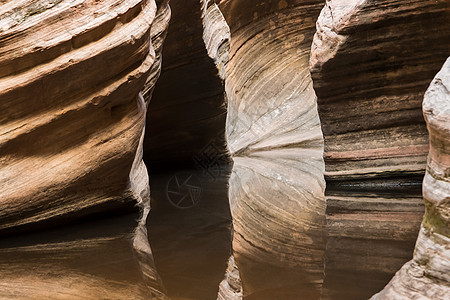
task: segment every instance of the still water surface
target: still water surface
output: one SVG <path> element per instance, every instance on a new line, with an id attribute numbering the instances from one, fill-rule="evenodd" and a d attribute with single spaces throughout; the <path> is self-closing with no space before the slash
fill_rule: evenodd
<path id="1" fill-rule="evenodd" d="M 411 258 L 422 209 L 416 205 L 421 195 L 407 195 L 391 197 L 397 201 L 397 211 L 356 212 L 338 206 L 354 199 L 370 198 L 371 203 L 377 202 L 390 203 L 389 195 L 337 193 L 327 207 L 321 191 L 322 181 L 306 173 L 315 173 L 313 165 L 292 162 L 286 165 L 290 158 L 290 153 L 278 153 L 278 159 L 264 157 L 236 159 L 233 169 L 225 167 L 211 175 L 199 170 L 183 170 L 151 175 L 152 211 L 141 220 L 139 213 L 130 214 L 63 227 L 42 232 L 4 238 L 0 241 L 0 299 L 149 299 L 218 299 L 238 299 L 243 295 L 245 299 L 366 299 L 384 287 L 400 266 Z M 398 204 L 399 197 L 404 200 Z"/>

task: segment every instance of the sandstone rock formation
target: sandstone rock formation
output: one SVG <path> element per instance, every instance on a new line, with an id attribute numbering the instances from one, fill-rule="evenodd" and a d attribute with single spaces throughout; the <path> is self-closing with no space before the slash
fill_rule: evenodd
<path id="1" fill-rule="evenodd" d="M 419 224 L 423 210 L 420 188 L 428 150 L 428 142 L 425 123 L 422 116 L 421 103 L 427 86 L 447 56 L 450 43 L 450 13 L 448 1 L 342 1 L 328 0 L 317 21 L 317 29 L 312 46 L 310 65 L 325 144 L 325 177 L 327 181 L 327 223 L 329 235 L 327 249 L 345 249 L 356 246 L 355 242 L 372 243 L 375 249 L 388 240 L 395 239 L 400 248 L 402 242 L 406 246 L 419 229 Z M 363 274 L 330 263 L 327 251 L 327 274 L 352 272 L 360 281 Z M 391 254 L 380 250 L 379 255 L 389 257 L 390 271 L 406 257 L 398 250 Z M 325 294 L 333 290 L 329 276 L 325 280 Z M 364 236 L 354 235 L 362 225 L 368 230 Z M 351 295 L 341 295 L 337 297 L 351 299 Z M 336 281 L 335 285 L 341 286 L 346 283 Z M 339 255 L 335 252 L 335 260 Z"/>
<path id="2" fill-rule="evenodd" d="M 141 202 L 148 200 L 148 180 L 146 168 L 142 161 L 142 149 L 146 112 L 146 104 L 140 92 L 146 81 L 153 84 L 158 72 L 157 55 L 153 46 L 154 41 L 159 49 L 168 13 L 167 1 L 158 1 L 159 11 L 154 0 L 63 1 L 27 1 L 3 1 L 0 7 L 0 155 L 0 229 L 33 223 L 60 216 L 79 215 L 117 206 L 129 200 Z"/>
<path id="3" fill-rule="evenodd" d="M 231 255 L 228 262 L 228 266 L 224 278 L 221 282 L 219 286 L 219 292 L 218 290 L 217 300 L 241 300 L 243 296 L 242 291 L 242 284 L 240 278 L 239 271 L 235 262 L 233 254 Z"/>
<path id="4" fill-rule="evenodd" d="M 231 154 L 235 156 L 258 150 L 285 147 L 301 146 L 314 141 L 321 141 L 321 134 L 318 124 L 314 92 L 308 68 L 309 54 L 316 19 L 321 7 L 320 1 L 311 2 L 301 1 L 280 1 L 264 2 L 256 1 L 220 1 L 219 6 L 230 26 L 231 34 L 229 61 L 226 68 L 225 82 L 228 104 L 227 127 L 227 141 Z"/>
<path id="5" fill-rule="evenodd" d="M 447 299 L 450 294 L 450 206 L 450 81 L 450 58 L 448 58 L 441 70 L 435 77 L 425 94 L 423 105 L 423 110 L 429 133 L 430 147 L 427 169 L 423 184 L 423 193 L 426 209 L 416 246 L 413 260 L 404 265 L 384 290 L 375 295 L 372 299 Z"/>
<path id="6" fill-rule="evenodd" d="M 321 7 L 320 2 L 292 1 L 214 1 L 204 1 L 204 7 L 212 11 L 219 8 L 229 25 L 231 34 L 229 60 L 217 58 L 220 75 L 220 62 L 225 61 L 225 85 L 228 107 L 226 128 L 228 146 L 234 161 L 233 171 L 230 181 L 229 197 L 234 226 L 233 255 L 229 268 L 219 290 L 218 299 L 226 297 L 253 299 L 298 299 L 299 295 L 306 299 L 319 297 L 323 278 L 323 257 L 325 249 L 325 211 L 322 150 L 323 144 L 309 69 L 309 52 L 314 30 L 315 20 Z M 207 40 L 223 40 L 223 31 L 218 30 L 215 36 Z M 208 19 L 204 17 L 205 33 L 212 33 Z"/>
<path id="7" fill-rule="evenodd" d="M 429 133 L 429 142 L 420 106 L 426 88 L 448 54 L 450 43 L 450 6 L 448 0 L 398 1 L 327 0 L 324 8 L 320 0 L 172 0 L 173 13 L 165 47 L 163 43 L 171 14 L 167 0 L 49 0 L 2 1 L 0 12 L 0 230 L 63 217 L 73 217 L 121 206 L 124 202 L 139 203 L 144 214 L 133 236 L 133 249 L 123 236 L 52 243 L 47 246 L 1 248 L 2 258 L 17 262 L 16 270 L 0 260 L 0 296 L 17 295 L 16 285 L 38 290 L 38 297 L 49 297 L 48 291 L 76 280 L 79 284 L 59 291 L 62 298 L 83 288 L 84 297 L 99 298 L 106 288 L 117 298 L 167 298 L 154 263 L 147 235 L 146 218 L 149 198 L 148 175 L 142 156 L 155 166 L 177 166 L 195 163 L 205 170 L 202 154 L 222 163 L 229 149 L 235 163 L 230 181 L 229 198 L 234 226 L 233 249 L 223 281 L 221 275 L 196 278 L 190 270 L 189 286 L 208 281 L 207 288 L 192 293 L 208 299 L 218 291 L 218 299 L 358 299 L 368 297 L 374 288 L 387 283 L 389 275 L 410 257 L 409 248 L 419 229 L 423 208 L 420 190 L 429 150 L 429 158 L 423 193 L 426 209 L 414 256 L 374 299 L 396 299 L 415 298 L 444 299 L 450 292 L 449 216 L 450 132 L 450 63 L 449 59 L 426 93 L 423 107 Z M 122 274 L 99 274 L 71 265 L 70 258 L 112 251 L 133 252 L 134 281 L 125 286 L 115 277 Z M 154 240 L 162 260 L 186 259 L 181 255 L 166 251 L 171 240 Z M 163 269 L 170 292 L 184 285 L 170 277 L 173 265 Z M 222 271 L 229 253 L 224 251 L 213 268 Z M 36 258 L 43 247 L 50 260 Z M 38 276 L 27 274 L 30 264 Z M 352 287 L 356 282 L 364 291 Z M 161 80 L 156 84 L 162 66 Z"/>
<path id="8" fill-rule="evenodd" d="M 369 188 L 373 185 L 380 185 L 387 188 L 420 181 L 424 173 L 428 146 L 426 130 L 421 111 L 421 102 L 425 91 L 431 79 L 438 70 L 447 56 L 450 43 L 450 29 L 448 25 L 450 14 L 448 0 L 408 1 L 344 1 L 328 0 L 317 21 L 317 29 L 311 49 L 311 71 L 318 100 L 318 106 L 325 143 L 325 154 L 327 186 L 336 181 L 355 179 Z M 376 178 L 399 178 L 397 182 L 378 182 Z M 370 181 L 365 183 L 360 180 Z"/>

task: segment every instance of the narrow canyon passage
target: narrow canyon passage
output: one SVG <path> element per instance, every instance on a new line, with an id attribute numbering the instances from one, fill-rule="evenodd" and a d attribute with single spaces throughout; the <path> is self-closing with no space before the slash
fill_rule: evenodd
<path id="1" fill-rule="evenodd" d="M 285 0 L 25 0 L 0 2 L 0 254 L 0 299 L 308 300 L 313 299 L 445 299 L 450 292 L 449 219 L 450 63 L 448 50 L 450 46 L 450 6 L 446 0 L 391 1 Z"/>
<path id="2" fill-rule="evenodd" d="M 245 16 L 247 2 L 230 4 L 203 1 L 203 36 L 207 53 L 218 68 L 220 78 L 224 79 L 227 105 L 227 139 L 233 162 L 229 187 L 229 197 L 233 228 L 233 244 L 227 272 L 219 290 L 219 299 L 318 299 L 366 299 L 384 287 L 399 268 L 411 258 L 423 210 L 419 181 L 407 180 L 393 184 L 379 180 L 369 184 L 363 181 L 344 182 L 330 185 L 325 199 L 323 143 L 315 96 L 309 71 L 309 49 L 315 29 L 315 18 L 307 18 L 314 13 L 319 13 L 322 6 L 308 3 L 302 13 L 307 17 L 298 12 L 278 14 L 287 7 L 264 7 L 262 15 Z M 171 295 L 176 298 L 204 299 L 198 295 L 192 298 L 189 275 L 184 271 L 175 271 L 177 267 L 186 268 L 191 262 L 170 258 L 171 253 L 181 253 L 185 250 L 169 245 L 178 243 L 153 235 L 161 254 L 155 255 L 157 267 L 159 255 Z M 191 225 L 181 214 L 189 215 L 186 211 L 166 213 L 163 228 L 172 222 L 173 229 Z M 189 234 L 183 229 L 178 235 L 172 228 L 169 240 L 190 240 Z M 197 77 L 198 73 L 174 69 L 178 77 Z M 233 24 L 246 26 L 227 29 L 220 8 Z M 229 37 L 228 29 L 232 35 L 229 54 L 223 53 L 224 45 Z M 167 202 L 162 193 L 164 184 L 158 189 L 152 188 L 153 193 L 159 193 L 159 201 Z M 202 155 L 204 148 L 189 157 L 193 161 Z M 158 220 L 149 228 L 151 242 L 152 230 L 158 231 Z M 210 173 L 208 169 L 197 166 L 196 173 Z M 215 147 L 209 147 L 214 156 L 221 156 Z M 158 219 L 158 210 L 154 210 L 154 219 Z M 217 240 L 215 244 L 226 243 L 226 240 Z M 282 26 L 292 26 L 292 32 Z M 200 265 L 206 261 L 193 260 Z M 221 261 L 222 269 L 225 262 L 223 255 Z M 209 291 L 216 290 L 212 283 Z M 212 128 L 205 123 L 205 130 Z M 183 9 L 180 4 L 174 8 Z"/>

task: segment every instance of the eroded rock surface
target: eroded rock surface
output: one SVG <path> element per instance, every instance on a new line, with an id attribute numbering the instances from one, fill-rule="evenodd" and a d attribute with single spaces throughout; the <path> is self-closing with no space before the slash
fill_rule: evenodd
<path id="1" fill-rule="evenodd" d="M 230 59 L 227 65 L 225 83 L 228 102 L 227 129 L 227 142 L 232 155 L 244 155 L 252 151 L 284 147 L 298 147 L 316 141 L 321 141 L 321 133 L 318 125 L 315 96 L 308 67 L 310 47 L 314 31 L 315 21 L 321 7 L 320 1 L 311 2 L 301 1 L 275 1 L 271 2 L 251 1 L 221 1 L 219 5 L 231 29 Z"/>
<path id="2" fill-rule="evenodd" d="M 158 73 L 156 62 L 157 54 L 152 44 L 164 29 L 164 22 L 152 26 L 167 14 L 167 1 L 158 1 L 159 10 L 154 0 L 100 1 L 83 0 L 76 1 L 57 0 L 51 1 L 3 1 L 0 7 L 0 184 L 0 229 L 27 224 L 55 217 L 74 213 L 81 214 L 117 206 L 126 201 L 146 201 L 149 193 L 147 172 L 142 160 L 142 149 L 146 112 L 146 104 L 140 92 L 146 81 L 153 82 Z"/>
<path id="3" fill-rule="evenodd" d="M 428 150 L 428 138 L 421 108 L 422 99 L 430 80 L 439 69 L 447 56 L 450 44 L 449 1 L 342 1 L 328 0 L 317 21 L 317 31 L 312 45 L 310 67 L 318 100 L 318 107 L 325 144 L 325 177 L 327 181 L 327 222 L 329 237 L 327 249 L 351 247 L 360 247 L 355 244 L 357 240 L 373 243 L 376 250 L 382 240 L 395 239 L 398 244 L 403 243 L 407 244 L 418 231 L 423 209 L 420 187 L 425 169 Z M 381 245 L 379 254 L 391 262 L 389 269 L 398 264 L 406 257 L 399 250 L 387 254 Z M 330 275 L 339 270 L 345 275 L 346 267 L 331 264 L 326 272 Z M 361 226 L 367 229 L 363 236 L 356 234 Z M 333 290 L 325 279 L 326 293 Z M 376 277 L 389 268 L 382 268 Z M 343 285 L 340 281 L 333 280 L 334 284 Z M 371 253 L 365 253 L 361 258 L 367 257 Z M 348 299 L 351 295 L 340 295 Z M 359 280 L 365 276 L 357 276 Z"/>
<path id="4" fill-rule="evenodd" d="M 228 111 L 226 127 L 228 147 L 233 157 L 234 165 L 230 181 L 229 198 L 234 227 L 233 258 L 219 290 L 219 299 L 226 297 L 250 299 L 314 299 L 319 297 L 323 280 L 323 259 L 325 248 L 325 203 L 323 194 L 324 184 L 323 143 L 309 68 L 309 53 L 314 31 L 315 21 L 321 8 L 321 1 L 215 1 L 230 27 L 231 36 L 229 59 L 225 68 L 225 87 L 228 104 Z M 204 20 L 205 31 L 210 32 L 208 25 Z"/>
<path id="5" fill-rule="evenodd" d="M 311 50 L 311 71 L 318 100 L 318 106 L 325 143 L 325 155 L 327 184 L 332 180 L 342 180 L 355 179 L 359 181 L 374 179 L 376 184 L 382 185 L 387 183 L 376 183 L 375 178 L 401 178 L 410 182 L 420 182 L 425 170 L 428 147 L 426 128 L 422 115 L 421 104 L 424 93 L 430 81 L 439 69 L 447 56 L 450 43 L 450 29 L 448 25 L 450 17 L 450 4 L 447 0 L 407 1 L 364 1 L 354 0 L 348 1 L 328 0 L 317 21 L 317 30 Z"/>
<path id="6" fill-rule="evenodd" d="M 417 241 L 413 260 L 404 265 L 384 290 L 375 295 L 372 299 L 447 299 L 450 292 L 450 232 L 449 228 L 450 218 L 450 106 L 450 58 L 448 58 L 441 70 L 435 77 L 425 94 L 423 105 L 423 112 L 428 128 L 430 143 L 430 151 L 428 157 L 427 169 L 423 184 L 423 196 L 425 201 L 426 209 L 419 236 Z"/>
<path id="7" fill-rule="evenodd" d="M 241 300 L 243 296 L 242 293 L 242 285 L 238 269 L 232 254 L 229 259 L 227 269 L 224 278 L 221 282 L 219 286 L 219 292 L 218 290 L 217 300 Z"/>

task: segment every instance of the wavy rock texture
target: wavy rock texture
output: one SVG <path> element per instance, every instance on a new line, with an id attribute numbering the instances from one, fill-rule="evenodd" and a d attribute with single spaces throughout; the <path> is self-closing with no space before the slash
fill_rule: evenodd
<path id="1" fill-rule="evenodd" d="M 67 227 L 4 240 L 0 249 L 0 299 L 162 299 L 169 299 L 165 294 L 153 264 L 152 257 L 145 234 L 145 214 L 136 228 L 136 214 L 126 216 L 80 224 L 75 227 Z M 144 255 L 146 260 L 141 260 Z"/>
<path id="2" fill-rule="evenodd" d="M 327 247 L 327 266 L 325 284 L 325 294 L 339 298 L 368 297 L 352 289 L 356 294 L 333 294 L 334 287 L 354 284 L 345 274 L 352 274 L 359 286 L 370 285 L 370 281 L 382 283 L 386 276 L 408 256 L 408 249 L 413 236 L 417 235 L 423 209 L 420 190 L 428 149 L 428 141 L 421 109 L 421 104 L 427 85 L 447 57 L 450 44 L 450 7 L 448 1 L 332 1 L 327 1 L 317 21 L 317 30 L 311 49 L 310 67 L 318 102 L 318 107 L 325 144 L 324 156 L 326 168 L 325 177 L 327 181 L 327 225 L 330 238 Z M 373 244 L 372 250 L 379 249 L 376 253 L 371 251 L 354 256 L 371 266 L 370 255 L 385 257 L 390 265 L 378 265 L 370 272 L 377 275 L 370 278 L 358 269 L 351 270 L 339 261 L 345 261 L 344 249 L 363 249 L 366 243 Z M 393 251 L 387 252 L 383 242 L 395 240 Z M 361 226 L 367 229 L 363 235 L 356 234 Z M 338 280 L 337 273 L 343 275 Z"/>
<path id="3" fill-rule="evenodd" d="M 234 157 L 233 172 L 230 179 L 229 197 L 234 229 L 233 249 L 235 262 L 239 271 L 244 299 L 317 299 L 320 295 L 324 276 L 325 228 L 325 203 L 323 195 L 324 183 L 322 175 L 323 169 L 322 152 L 320 148 L 304 149 L 292 148 L 254 153 L 248 157 Z"/>
<path id="4" fill-rule="evenodd" d="M 450 292 L 450 172 L 450 58 L 448 58 L 441 70 L 436 76 L 425 94 L 423 105 L 423 110 L 428 129 L 430 142 L 430 151 L 428 157 L 427 169 L 423 184 L 423 195 L 426 206 L 426 211 L 419 236 L 417 241 L 413 260 L 404 265 L 384 290 L 375 295 L 372 299 L 447 299 Z"/>
<path id="5" fill-rule="evenodd" d="M 209 57 L 213 59 L 217 69 L 218 69 L 220 78 L 224 81 L 226 72 L 226 66 L 229 60 L 230 40 L 231 38 L 230 33 L 230 29 L 218 5 L 213 0 L 200 0 L 202 4 L 202 14 L 203 36 L 203 40 Z M 226 94 L 223 95 L 226 99 Z"/>
<path id="6" fill-rule="evenodd" d="M 230 60 L 227 66 L 225 86 L 228 100 L 227 131 L 227 139 L 230 152 L 235 156 L 263 149 L 302 146 L 312 142 L 321 141 L 321 132 L 317 125 L 317 117 L 315 96 L 308 67 L 310 46 L 314 30 L 315 21 L 320 8 L 320 2 L 290 1 L 269 2 L 253 1 L 224 1 L 219 4 L 231 29 Z"/>
<path id="7" fill-rule="evenodd" d="M 318 104 L 325 144 L 326 181 L 354 179 L 359 180 L 383 177 L 394 178 L 411 178 L 407 181 L 420 182 L 424 173 L 428 148 L 426 129 L 421 110 L 423 95 L 430 81 L 439 69 L 447 56 L 450 43 L 450 4 L 447 0 L 407 1 L 368 1 L 352 0 L 348 1 L 328 0 L 317 21 L 317 30 L 311 50 L 311 71 L 318 100 Z"/>
<path id="8" fill-rule="evenodd" d="M 146 169 L 141 159 L 146 110 L 146 104 L 140 93 L 146 81 L 153 82 L 158 73 L 155 69 L 155 54 L 151 38 L 157 41 L 156 33 L 163 30 L 164 24 L 151 29 L 155 21 L 159 22 L 164 9 L 159 10 L 157 18 L 157 6 L 153 0 L 102 1 L 82 0 L 73 1 L 3 1 L 0 7 L 0 152 L 0 229 L 22 225 L 72 213 L 82 214 L 116 206 L 131 200 L 141 202 L 148 198 L 148 179 Z"/>
<path id="9" fill-rule="evenodd" d="M 150 33 L 152 46 L 155 52 L 155 61 L 151 69 L 144 86 L 142 93 L 148 108 L 149 104 L 151 100 L 155 85 L 160 76 L 162 63 L 162 56 L 163 44 L 165 40 L 167 33 L 168 28 L 171 17 L 171 10 L 169 4 L 169 0 L 155 0 L 158 8 L 154 22 L 152 24 Z"/>
<path id="10" fill-rule="evenodd" d="M 171 0 L 172 15 L 162 54 L 163 58 L 162 72 L 154 91 L 149 107 L 144 155 L 146 162 L 155 167 L 161 167 L 191 165 L 204 162 L 198 160 L 198 156 L 209 149 L 217 156 L 225 156 L 227 152 L 224 140 L 224 132 L 226 112 L 223 83 L 217 71 L 214 60 L 209 56 L 202 38 L 203 33 L 201 4 L 199 0 Z"/>
<path id="11" fill-rule="evenodd" d="M 323 258 L 325 247 L 325 211 L 322 150 L 323 143 L 309 68 L 309 52 L 314 30 L 314 24 L 321 7 L 320 1 L 215 1 L 230 27 L 231 38 L 229 60 L 225 65 L 225 87 L 228 104 L 226 131 L 228 146 L 233 157 L 234 165 L 230 183 L 229 197 L 234 227 L 233 247 L 235 267 L 231 264 L 220 287 L 218 297 L 228 297 L 250 299 L 299 299 L 313 299 L 319 297 L 323 278 Z M 209 24 L 204 20 L 205 32 L 213 32 Z M 214 7 L 209 0 L 204 7 Z M 239 283 L 237 272 L 239 272 L 242 288 Z M 216 34 L 216 40 L 220 40 L 221 34 Z"/>

